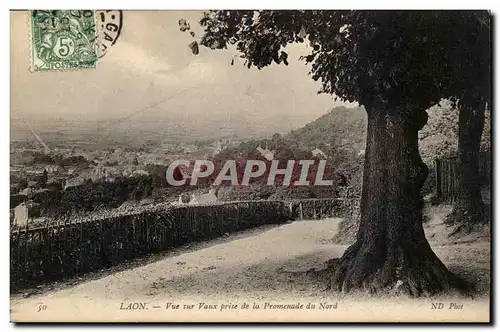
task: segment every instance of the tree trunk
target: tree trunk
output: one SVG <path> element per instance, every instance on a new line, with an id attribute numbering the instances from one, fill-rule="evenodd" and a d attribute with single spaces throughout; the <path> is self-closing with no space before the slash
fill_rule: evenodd
<path id="1" fill-rule="evenodd" d="M 418 131 L 427 123 L 427 112 L 405 112 L 403 109 L 389 110 L 382 106 L 375 109 L 368 109 L 368 126 L 361 207 L 361 219 L 356 242 L 347 249 L 342 257 L 335 262 L 333 278 L 331 286 L 336 290 L 345 292 L 357 289 L 367 290 L 371 292 L 393 290 L 415 296 L 430 294 L 464 286 L 444 265 L 433 252 L 425 237 L 422 222 L 422 201 L 420 195 L 420 190 L 428 174 L 428 169 L 421 159 L 418 148 Z"/>
<path id="2" fill-rule="evenodd" d="M 458 148 L 459 152 L 459 190 L 453 210 L 447 218 L 447 222 L 453 223 L 473 225 L 484 220 L 484 215 L 485 209 L 481 193 L 481 181 L 479 173 L 479 155 L 481 139 L 485 120 L 485 103 L 479 103 L 471 107 L 461 106 L 459 116 L 459 144 Z"/>

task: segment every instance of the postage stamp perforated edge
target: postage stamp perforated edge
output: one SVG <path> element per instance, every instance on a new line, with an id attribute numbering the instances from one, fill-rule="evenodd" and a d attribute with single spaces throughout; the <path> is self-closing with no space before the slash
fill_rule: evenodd
<path id="1" fill-rule="evenodd" d="M 97 69 L 98 65 L 98 61 L 99 57 L 98 56 L 94 62 L 94 67 L 83 67 L 57 68 L 53 68 L 46 70 L 37 70 L 34 64 L 35 59 L 34 52 L 33 37 L 34 39 L 33 28 L 33 10 L 31 9 L 25 11 L 26 18 L 26 22 L 28 34 L 28 42 L 29 64 L 29 71 L 33 73 L 38 72 L 67 72 L 85 70 L 93 69 Z M 97 48 L 97 41 L 98 35 L 96 21 L 97 23 L 97 10 L 92 10 L 93 16 L 94 24 L 96 28 L 95 33 L 94 46 L 94 50 L 97 54 L 96 46 Z"/>

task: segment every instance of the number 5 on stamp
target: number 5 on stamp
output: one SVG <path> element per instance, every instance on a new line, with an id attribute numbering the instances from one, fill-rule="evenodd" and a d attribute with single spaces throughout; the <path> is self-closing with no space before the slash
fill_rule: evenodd
<path id="1" fill-rule="evenodd" d="M 97 61 L 96 48 L 96 28 L 93 10 L 34 10 L 30 12 L 31 34 L 31 67 L 32 71 L 49 71 L 70 70 L 86 68 L 96 68 Z"/>

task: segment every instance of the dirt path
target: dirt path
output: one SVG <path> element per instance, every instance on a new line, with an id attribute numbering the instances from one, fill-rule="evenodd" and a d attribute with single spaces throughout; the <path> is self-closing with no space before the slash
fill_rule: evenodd
<path id="1" fill-rule="evenodd" d="M 249 299 L 268 301 L 278 301 L 290 299 L 323 299 L 338 300 L 340 296 L 330 295 L 324 292 L 325 285 L 307 276 L 305 272 L 312 268 L 321 268 L 326 260 L 340 256 L 347 247 L 333 244 L 331 240 L 337 230 L 340 219 L 325 219 L 314 221 L 299 221 L 277 227 L 265 227 L 245 232 L 225 238 L 196 245 L 190 248 L 177 250 L 173 253 L 167 253 L 150 263 L 114 273 L 95 280 L 88 280 L 69 288 L 50 291 L 31 297 L 13 296 L 11 300 L 11 314 L 13 319 L 23 319 L 27 313 L 34 314 L 40 303 L 67 303 L 74 304 L 79 301 L 85 301 L 85 309 L 89 306 L 100 306 L 111 301 L 130 301 L 185 301 L 189 299 L 209 299 L 213 301 L 235 301 Z M 477 266 L 489 273 L 489 243 L 475 244 L 474 251 L 468 244 L 458 244 L 453 247 L 436 246 L 435 251 L 446 263 L 456 267 L 464 265 L 464 256 L 472 256 L 475 265 L 470 269 L 461 269 L 461 273 L 470 274 L 470 278 L 476 278 Z M 473 305 L 488 306 L 486 296 L 488 279 L 483 281 L 482 302 Z M 356 300 L 355 296 L 350 296 L 347 300 Z"/>

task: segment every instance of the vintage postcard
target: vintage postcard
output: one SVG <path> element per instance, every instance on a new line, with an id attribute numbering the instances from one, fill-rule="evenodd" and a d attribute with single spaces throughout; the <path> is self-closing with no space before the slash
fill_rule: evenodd
<path id="1" fill-rule="evenodd" d="M 492 13 L 488 10 L 464 11 L 257 10 L 168 11 L 90 10 L 31 10 L 10 12 L 10 318 L 12 322 L 309 322 L 491 322 L 491 258 L 491 87 Z"/>

